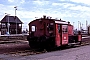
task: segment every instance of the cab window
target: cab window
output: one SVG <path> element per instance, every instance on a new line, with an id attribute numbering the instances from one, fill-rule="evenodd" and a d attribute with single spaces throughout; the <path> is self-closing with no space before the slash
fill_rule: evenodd
<path id="1" fill-rule="evenodd" d="M 47 24 L 47 27 L 48 31 L 53 31 L 54 30 L 53 23 L 49 23 L 51 24 Z"/>
<path id="2" fill-rule="evenodd" d="M 31 26 L 31 31 L 34 32 L 35 32 L 36 28 L 35 26 Z"/>
<path id="3" fill-rule="evenodd" d="M 58 25 L 58 31 L 60 34 L 60 25 Z"/>
<path id="4" fill-rule="evenodd" d="M 67 30 L 68 26 L 66 25 L 62 25 L 62 32 L 64 33 L 69 32 Z"/>

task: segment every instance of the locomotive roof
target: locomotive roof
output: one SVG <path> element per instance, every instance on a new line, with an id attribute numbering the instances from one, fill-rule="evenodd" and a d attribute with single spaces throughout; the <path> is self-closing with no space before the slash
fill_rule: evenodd
<path id="1" fill-rule="evenodd" d="M 39 18 L 32 21 L 30 23 L 37 20 L 51 20 L 58 24 L 68 24 L 70 23 L 63 20 L 59 19 L 61 20 L 53 19 L 50 18 L 52 17 L 48 17 L 44 16 L 43 18 Z"/>
<path id="2" fill-rule="evenodd" d="M 53 19 L 45 19 L 48 20 L 53 20 L 55 23 L 60 24 L 68 24 L 68 22 L 64 21 L 60 19 L 61 20 Z M 38 20 L 42 20 L 44 18 L 39 18 L 41 19 L 35 19 Z M 34 19 L 32 22 L 35 21 Z"/>
<path id="3" fill-rule="evenodd" d="M 60 24 L 68 24 L 68 22 L 57 20 L 55 20 L 55 23 Z"/>

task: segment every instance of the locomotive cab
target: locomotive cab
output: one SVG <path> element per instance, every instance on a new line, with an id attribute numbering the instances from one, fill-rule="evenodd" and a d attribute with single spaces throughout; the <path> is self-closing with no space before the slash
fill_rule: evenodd
<path id="1" fill-rule="evenodd" d="M 59 47 L 57 46 L 67 45 L 68 43 L 68 23 L 60 21 L 59 20 L 56 24 L 56 37 L 55 42 L 56 40 L 56 46 Z"/>

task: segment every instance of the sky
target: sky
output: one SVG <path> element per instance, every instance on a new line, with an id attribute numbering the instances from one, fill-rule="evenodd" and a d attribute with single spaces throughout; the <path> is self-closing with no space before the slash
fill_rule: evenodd
<path id="1" fill-rule="evenodd" d="M 88 25 L 90 24 L 89 20 L 90 22 L 90 1 L 88 0 L 1 0 L 0 3 L 0 19 L 4 18 L 6 12 L 7 13 L 11 15 L 11 16 L 15 16 L 15 8 L 13 7 L 17 6 L 16 16 L 18 16 L 20 20 L 24 23 L 23 26 L 23 30 L 28 29 L 28 26 L 29 22 L 34 21 L 32 20 L 36 19 L 35 17 L 39 18 L 43 17 L 43 15 L 49 16 L 56 19 L 60 19 L 61 18 L 63 20 L 68 22 L 69 21 L 73 26 L 74 24 L 74 29 L 78 29 L 78 28 L 80 25 L 79 26 L 77 25 L 81 23 L 82 28 L 85 29 L 86 29 L 86 22 L 87 20 L 87 25 Z"/>

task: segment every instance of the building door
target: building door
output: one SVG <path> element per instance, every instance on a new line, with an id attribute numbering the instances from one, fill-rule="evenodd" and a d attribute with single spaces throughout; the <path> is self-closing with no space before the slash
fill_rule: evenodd
<path id="1" fill-rule="evenodd" d="M 2 35 L 6 34 L 7 30 L 8 29 L 1 29 L 1 35 Z"/>

